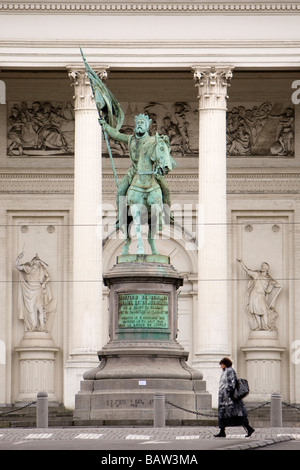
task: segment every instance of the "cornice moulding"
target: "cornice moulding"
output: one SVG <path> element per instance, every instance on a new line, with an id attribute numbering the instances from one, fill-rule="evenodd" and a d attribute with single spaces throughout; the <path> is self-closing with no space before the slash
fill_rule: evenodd
<path id="1" fill-rule="evenodd" d="M 69 180 L 74 178 L 74 171 L 59 172 L 53 172 L 53 170 L 35 171 L 25 170 L 27 171 L 17 170 L 0 170 L 0 179 L 67 179 Z M 255 171 L 231 170 L 227 171 L 227 178 L 242 178 L 251 179 L 255 178 L 260 179 L 296 179 L 300 179 L 300 172 L 298 169 L 294 171 L 285 171 L 271 170 L 267 171 Z M 198 179 L 198 174 L 192 169 L 181 169 L 179 174 L 175 172 L 173 175 L 168 175 L 168 179 Z M 103 171 L 103 178 L 108 179 L 113 178 L 110 168 L 109 170 L 104 168 Z M 127 171 L 118 171 L 119 176 L 124 176 Z"/>
<path id="2" fill-rule="evenodd" d="M 292 14 L 296 12 L 300 12 L 300 4 L 297 2 L 228 2 L 195 2 L 191 1 L 185 2 L 168 1 L 162 2 L 146 2 L 142 1 L 136 2 L 109 1 L 103 2 L 41 2 L 43 1 L 25 2 L 0 2 L 0 13 L 25 13 L 69 14 L 83 13 L 92 14 L 122 14 L 126 13 L 133 14 L 186 14 L 245 14 Z"/>
<path id="3" fill-rule="evenodd" d="M 86 48 L 97 48 L 101 49 L 112 48 L 126 48 L 130 49 L 155 48 L 174 48 L 178 49 L 191 48 L 273 48 L 300 48 L 300 41 L 294 40 L 265 40 L 215 40 L 207 41 L 195 40 L 169 41 L 165 40 L 139 41 L 118 40 L 114 41 L 81 41 L 80 46 Z M 50 40 L 1 40 L 0 48 L 5 48 L 9 47 L 22 48 L 72 48 L 78 49 L 78 41 Z"/>
<path id="4" fill-rule="evenodd" d="M 293 172 L 288 172 L 272 170 L 265 172 L 261 172 L 253 170 L 248 172 L 232 171 L 227 172 L 227 195 L 244 194 L 244 195 L 255 194 L 300 194 L 300 185 L 299 187 L 300 173 L 298 169 Z M 0 171 L 0 195 L 11 194 L 41 194 L 45 195 L 50 194 L 73 194 L 74 190 L 74 175 L 72 171 L 56 173 L 49 171 L 40 172 L 36 171 L 31 173 L 22 171 L 15 171 Z M 191 170 L 186 170 L 179 174 L 169 175 L 168 178 L 170 189 L 175 197 L 190 194 L 197 195 L 198 191 L 198 174 Z M 105 169 L 102 177 L 103 189 L 103 197 L 106 198 L 112 194 L 111 190 L 113 182 L 113 175 Z M 126 173 L 120 170 L 117 175 L 121 178 Z M 187 182 L 189 183 L 187 191 Z"/>
<path id="5" fill-rule="evenodd" d="M 90 64 L 108 65 L 110 69 L 140 69 L 147 68 L 190 69 L 195 63 L 208 64 L 230 64 L 236 68 L 272 68 L 299 68 L 300 40 L 247 40 L 243 41 L 234 40 L 216 41 L 188 40 L 184 41 L 171 40 L 131 41 L 118 39 L 106 41 L 81 41 L 81 47 L 83 47 Z M 78 41 L 63 41 L 49 40 L 41 41 L 24 39 L 25 41 L 11 39 L 0 42 L 0 59 L 2 72 L 8 68 L 50 68 L 65 68 L 69 66 L 82 66 L 78 45 Z"/>

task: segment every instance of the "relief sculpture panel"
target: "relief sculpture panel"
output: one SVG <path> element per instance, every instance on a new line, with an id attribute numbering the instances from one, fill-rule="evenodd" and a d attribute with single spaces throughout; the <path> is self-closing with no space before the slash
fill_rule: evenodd
<path id="1" fill-rule="evenodd" d="M 8 103 L 7 134 L 7 154 L 10 156 L 26 157 L 27 156 L 39 157 L 50 156 L 66 156 L 74 154 L 74 126 L 75 122 L 73 105 L 69 102 L 51 102 L 35 101 L 33 102 L 12 102 Z"/>
<path id="2" fill-rule="evenodd" d="M 62 157 L 74 155 L 74 138 L 75 118 L 73 105 L 69 102 L 38 101 L 28 102 L 9 102 L 7 106 L 7 155 L 21 157 L 29 156 L 34 157 Z M 294 107 L 287 103 L 266 101 L 262 103 L 229 103 L 227 115 L 227 157 L 295 157 L 295 116 Z M 148 134 L 153 135 L 157 132 L 168 136 L 173 157 L 197 157 L 199 148 L 198 135 L 198 102 L 177 102 L 139 102 L 121 103 L 125 113 L 125 120 L 120 132 L 126 134 L 132 134 L 134 127 L 134 116 L 142 113 L 147 115 L 153 120 Z M 110 144 L 113 156 L 119 158 L 128 157 L 128 148 L 122 143 L 110 139 Z M 108 157 L 107 147 L 104 141 L 103 146 L 103 156 Z"/>
<path id="3" fill-rule="evenodd" d="M 294 140 L 295 136 L 294 123 L 294 109 L 288 105 L 281 103 L 276 103 L 266 102 L 261 104 L 239 105 L 230 106 L 227 115 L 227 152 L 228 156 L 245 157 L 250 156 L 294 157 Z"/>
<path id="4" fill-rule="evenodd" d="M 168 135 L 169 139 L 172 155 L 176 157 L 191 156 L 197 156 L 198 152 L 198 110 L 197 103 L 181 102 L 170 103 L 166 102 L 141 102 L 137 103 L 121 103 L 125 116 L 125 120 L 120 132 L 126 134 L 132 134 L 135 126 L 134 117 L 141 113 L 149 116 L 152 121 L 149 130 L 149 135 L 155 135 L 156 133 Z M 113 155 L 117 157 L 128 157 L 128 152 L 124 144 L 110 139 L 110 144 Z M 106 146 L 103 153 L 108 156 Z"/>
<path id="5" fill-rule="evenodd" d="M 295 125 L 295 117 L 294 108 L 287 104 L 279 102 L 271 102 L 267 101 L 262 103 L 238 104 L 229 104 L 227 115 L 227 157 L 294 157 Z M 150 103 L 127 103 L 122 104 L 126 117 L 121 132 L 129 134 L 133 132 L 135 113 L 141 112 L 150 116 L 152 123 L 149 134 L 153 135 L 157 132 L 168 135 L 173 157 L 197 157 L 199 147 L 198 138 L 198 106 L 196 102 L 177 102 L 173 103 L 161 102 L 152 102 Z M 114 156 L 121 157 L 128 156 L 124 145 L 111 141 L 111 146 Z M 104 151 L 108 157 L 108 151 Z"/>

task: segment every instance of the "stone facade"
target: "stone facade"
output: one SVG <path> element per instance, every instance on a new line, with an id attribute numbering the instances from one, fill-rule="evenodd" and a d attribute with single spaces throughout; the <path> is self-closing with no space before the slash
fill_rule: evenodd
<path id="1" fill-rule="evenodd" d="M 300 146 L 298 89 L 299 85 L 298 61 L 300 44 L 298 25 L 300 10 L 297 2 L 161 2 L 107 2 L 74 2 L 72 11 L 68 2 L 19 2 L 10 6 L 0 2 L 1 59 L 0 90 L 0 276 L 1 303 L 0 312 L 0 405 L 27 402 L 44 388 L 52 400 L 72 408 L 83 372 L 98 365 L 97 353 L 108 340 L 108 291 L 101 281 L 121 252 L 122 237 L 114 228 L 116 214 L 114 177 L 97 120 L 97 114 L 83 70 L 78 47 L 80 41 L 92 68 L 107 75 L 106 84 L 122 104 L 126 116 L 124 133 L 132 128 L 135 113 L 149 112 L 158 130 L 168 132 L 177 167 L 167 178 L 171 192 L 175 226 L 164 230 L 157 242 L 159 250 L 185 278 L 178 300 L 178 341 L 189 353 L 188 365 L 202 372 L 216 407 L 220 358 L 231 355 L 239 376 L 248 378 L 251 390 L 250 401 L 268 401 L 271 392 L 280 391 L 285 401 L 300 403 L 299 340 L 299 294 Z M 48 266 L 56 312 L 49 332 L 25 332 L 24 323 L 19 317 L 20 293 L 20 275 L 15 266 L 16 257 L 23 251 L 25 263 L 37 254 Z M 268 295 L 268 306 L 273 307 L 273 329 L 251 329 L 247 302 L 251 279 L 241 268 L 236 259 L 242 259 L 250 270 L 260 271 L 262 262 L 269 263 L 269 274 L 282 288 Z M 128 166 L 127 150 L 112 144 L 119 179 L 126 173 Z M 78 27 L 79 13 L 85 15 L 86 25 Z M 156 39 L 152 36 L 155 28 L 162 32 Z M 23 14 L 27 17 L 26 29 L 22 22 Z M 38 111 L 44 123 L 37 123 Z M 18 40 L 11 32 L 18 30 Z"/>

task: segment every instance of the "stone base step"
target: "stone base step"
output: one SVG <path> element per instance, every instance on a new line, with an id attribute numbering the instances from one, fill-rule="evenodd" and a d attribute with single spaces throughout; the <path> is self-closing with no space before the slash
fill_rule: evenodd
<path id="1" fill-rule="evenodd" d="M 153 426 L 153 420 L 137 422 L 130 422 L 123 420 L 119 422 L 107 420 L 79 420 L 73 417 L 73 411 L 61 406 L 54 407 L 50 406 L 48 423 L 49 427 L 66 427 L 75 426 L 80 427 L 115 426 Z M 18 410 L 17 407 L 6 407 L 0 408 L 0 428 L 14 427 L 13 428 L 19 427 L 36 428 L 36 406 L 33 405 L 22 410 Z M 270 404 L 252 411 L 251 409 L 259 405 L 252 403 L 247 403 L 249 422 L 255 427 L 270 427 Z M 212 417 L 199 416 L 188 420 L 173 420 L 165 424 L 171 426 L 217 426 L 218 422 L 217 417 L 217 410 L 212 410 L 203 413 L 212 413 Z M 282 412 L 282 427 L 300 427 L 300 406 L 295 407 L 283 405 Z"/>

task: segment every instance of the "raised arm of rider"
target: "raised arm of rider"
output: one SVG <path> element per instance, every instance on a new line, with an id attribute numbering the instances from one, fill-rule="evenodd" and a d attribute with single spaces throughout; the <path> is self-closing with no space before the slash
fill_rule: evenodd
<path id="1" fill-rule="evenodd" d="M 101 119 L 99 119 L 99 123 L 101 124 L 103 130 L 107 132 L 109 136 L 115 140 L 124 142 L 128 143 L 129 142 L 129 138 L 130 136 L 119 132 L 119 131 L 113 128 L 105 121 Z"/>

